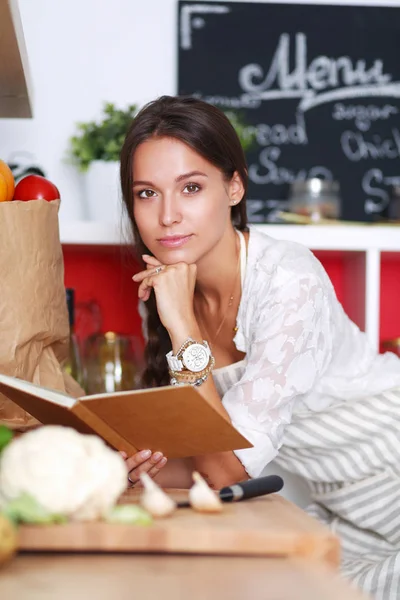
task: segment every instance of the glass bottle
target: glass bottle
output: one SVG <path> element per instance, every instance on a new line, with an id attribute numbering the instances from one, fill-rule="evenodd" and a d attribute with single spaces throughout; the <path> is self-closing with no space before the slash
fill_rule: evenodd
<path id="1" fill-rule="evenodd" d="M 85 375 L 85 386 L 87 394 L 91 394 L 132 390 L 140 388 L 140 377 L 143 366 L 143 360 L 140 349 L 139 339 L 135 336 L 118 334 L 110 331 L 103 334 L 95 334 L 86 339 L 84 353 Z"/>
<path id="2" fill-rule="evenodd" d="M 339 193 L 340 188 L 338 181 L 330 181 L 317 178 L 312 178 L 308 180 L 296 180 L 291 185 L 288 205 L 289 211 L 304 216 L 308 217 L 313 221 L 317 221 L 321 219 L 339 219 L 341 214 L 341 199 Z"/>
<path id="3" fill-rule="evenodd" d="M 400 357 L 400 337 L 397 337 L 397 338 L 385 340 L 382 343 L 382 347 L 383 351 L 387 351 L 392 352 L 396 354 Z"/>
<path id="4" fill-rule="evenodd" d="M 75 290 L 72 288 L 66 288 L 66 296 L 69 319 L 70 330 L 69 343 L 69 355 L 63 366 L 64 370 L 83 388 L 83 373 L 80 353 L 78 341 L 75 332 Z"/>

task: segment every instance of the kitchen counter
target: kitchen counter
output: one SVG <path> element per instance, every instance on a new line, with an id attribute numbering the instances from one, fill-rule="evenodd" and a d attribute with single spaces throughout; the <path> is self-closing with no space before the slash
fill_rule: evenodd
<path id="1" fill-rule="evenodd" d="M 149 600 L 208 600 L 213 598 L 226 600 L 363 600 L 364 596 L 355 591 L 332 570 L 322 565 L 301 559 L 287 559 L 251 557 L 234 557 L 159 555 L 121 555 L 21 554 L 0 571 L 0 597 L 15 600 L 72 600 L 90 599 L 107 600 L 114 598 L 118 600 L 138 599 Z"/>

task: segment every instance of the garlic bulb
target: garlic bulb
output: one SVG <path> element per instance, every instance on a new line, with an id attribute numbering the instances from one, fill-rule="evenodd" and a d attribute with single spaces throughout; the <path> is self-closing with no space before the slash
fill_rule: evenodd
<path id="1" fill-rule="evenodd" d="M 192 476 L 195 483 L 194 484 L 189 491 L 189 502 L 194 509 L 203 512 L 220 512 L 222 509 L 222 503 L 218 495 L 209 487 L 207 483 L 198 472 L 194 472 Z"/>
<path id="2" fill-rule="evenodd" d="M 153 517 L 164 517 L 170 515 L 176 508 L 176 502 L 161 489 L 151 478 L 147 473 L 143 473 L 139 476 L 144 487 L 143 491 L 140 498 L 140 502 L 144 509 L 148 511 Z"/>

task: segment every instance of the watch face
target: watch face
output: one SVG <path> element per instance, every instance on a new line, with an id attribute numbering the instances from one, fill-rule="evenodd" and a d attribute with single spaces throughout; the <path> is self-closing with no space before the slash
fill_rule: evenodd
<path id="1" fill-rule="evenodd" d="M 182 361 L 185 367 L 189 370 L 193 372 L 199 372 L 205 369 L 209 362 L 209 354 L 207 350 L 203 345 L 195 343 L 190 345 L 183 353 L 182 357 Z"/>

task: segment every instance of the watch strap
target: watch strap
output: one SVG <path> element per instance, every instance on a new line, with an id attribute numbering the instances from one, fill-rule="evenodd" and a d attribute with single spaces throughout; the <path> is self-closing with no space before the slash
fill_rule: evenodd
<path id="1" fill-rule="evenodd" d="M 168 366 L 170 371 L 177 371 L 179 372 L 183 370 L 183 365 L 182 361 L 177 358 L 177 357 L 173 355 L 172 351 L 166 355 Z"/>

